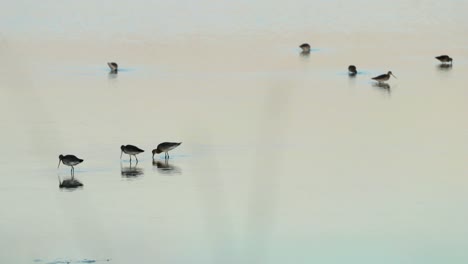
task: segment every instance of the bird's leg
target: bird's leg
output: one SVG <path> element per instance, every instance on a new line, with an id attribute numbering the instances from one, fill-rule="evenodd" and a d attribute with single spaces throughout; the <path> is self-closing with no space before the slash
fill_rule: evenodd
<path id="1" fill-rule="evenodd" d="M 170 157 L 168 151 L 167 154 L 168 160 Z"/>
<path id="2" fill-rule="evenodd" d="M 132 160 L 132 155 L 129 155 L 130 159 L 130 163 Z"/>
<path id="3" fill-rule="evenodd" d="M 137 163 L 138 163 L 138 160 L 136 155 L 134 155 L 135 158 Z"/>

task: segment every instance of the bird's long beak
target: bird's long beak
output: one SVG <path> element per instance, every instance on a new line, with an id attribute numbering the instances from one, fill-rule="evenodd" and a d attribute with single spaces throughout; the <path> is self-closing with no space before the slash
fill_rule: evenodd
<path id="1" fill-rule="evenodd" d="M 58 167 L 56 168 L 59 168 L 61 162 L 60 158 L 59 160 Z"/>
<path id="2" fill-rule="evenodd" d="M 397 79 L 397 78 L 394 74 L 393 76 L 393 72 L 391 75 L 395 78 Z"/>
<path id="3" fill-rule="evenodd" d="M 122 158 L 123 152 L 122 150 L 121 153 L 120 160 Z"/>

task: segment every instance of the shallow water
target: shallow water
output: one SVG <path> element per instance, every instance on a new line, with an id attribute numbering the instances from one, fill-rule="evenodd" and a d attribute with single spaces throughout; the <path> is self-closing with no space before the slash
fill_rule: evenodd
<path id="1" fill-rule="evenodd" d="M 50 263 L 90 261 L 116 263 L 420 263 L 467 263 L 467 176 L 468 138 L 466 73 L 468 69 L 467 1 L 298 1 L 295 5 L 285 1 L 172 3 L 139 1 L 130 3 L 115 1 L 45 2 L 32 8 L 33 1 L 7 2 L 0 12 L 2 28 L 0 43 L 0 121 L 3 125 L 0 153 L 0 209 L 0 263 Z M 84 187 L 73 189 L 59 188 L 59 180 L 70 177 L 69 166 L 57 167 L 59 154 L 74 154 L 86 160 L 75 168 L 75 177 Z M 152 161 L 151 150 L 164 141 L 182 141 L 166 165 L 162 155 Z M 122 144 L 133 144 L 145 150 L 137 163 L 119 159 Z M 373 84 L 370 78 L 391 70 L 396 76 L 386 86 Z M 453 68 L 441 68 L 433 57 L 443 54 L 454 56 Z M 309 56 L 300 56 L 297 46 L 306 41 L 314 48 Z M 110 75 L 107 61 L 117 61 L 122 70 Z M 355 64 L 360 74 L 348 78 L 347 65 Z"/>

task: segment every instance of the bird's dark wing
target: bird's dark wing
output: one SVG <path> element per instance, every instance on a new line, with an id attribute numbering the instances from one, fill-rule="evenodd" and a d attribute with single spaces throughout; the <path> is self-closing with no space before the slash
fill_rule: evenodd
<path id="1" fill-rule="evenodd" d="M 164 143 L 160 143 L 157 147 L 159 149 L 163 148 L 161 149 L 163 149 L 172 147 L 177 146 L 181 144 L 181 142 L 178 143 L 174 142 L 162 142 Z"/>
<path id="2" fill-rule="evenodd" d="M 73 161 L 80 162 L 80 163 L 83 162 L 83 159 L 81 159 L 77 157 L 74 155 L 67 155 L 63 157 L 63 160 Z"/>
<path id="3" fill-rule="evenodd" d="M 385 76 L 386 78 L 386 74 L 384 74 L 371 78 L 375 80 L 384 78 Z"/>
<path id="4" fill-rule="evenodd" d="M 135 152 L 135 151 L 139 152 L 143 152 L 145 151 L 135 146 L 131 145 L 127 145 L 126 148 L 129 152 L 130 151 Z"/>

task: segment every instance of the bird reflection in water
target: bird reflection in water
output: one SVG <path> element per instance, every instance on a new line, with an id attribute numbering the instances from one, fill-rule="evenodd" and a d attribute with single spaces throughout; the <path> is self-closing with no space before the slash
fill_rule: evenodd
<path id="1" fill-rule="evenodd" d="M 376 82 L 378 83 L 373 83 L 373 87 L 379 88 L 381 90 L 385 92 L 390 95 L 391 93 L 391 86 L 389 84 L 381 82 Z"/>
<path id="2" fill-rule="evenodd" d="M 136 162 L 134 166 L 132 166 L 132 161 L 131 163 L 130 161 L 129 166 L 124 167 L 121 162 L 121 176 L 127 178 L 135 178 L 140 176 L 143 175 L 144 172 L 142 168 L 137 168 L 137 164 Z"/>
<path id="3" fill-rule="evenodd" d="M 118 75 L 117 76 L 117 72 L 112 72 L 112 71 L 108 73 L 108 78 L 109 80 L 113 80 L 117 79 Z"/>
<path id="4" fill-rule="evenodd" d="M 62 188 L 67 189 L 75 189 L 83 187 L 83 184 L 78 180 L 74 178 L 74 176 L 73 175 L 70 179 L 66 179 L 62 181 L 61 180 L 60 176 L 58 176 L 59 184 L 59 188 L 62 189 Z"/>
<path id="5" fill-rule="evenodd" d="M 306 52 L 305 51 L 301 51 L 300 53 L 300 57 L 306 58 L 310 56 L 310 51 Z"/>
<path id="6" fill-rule="evenodd" d="M 451 70 L 453 65 L 451 64 L 443 64 L 445 63 L 437 65 L 437 69 L 440 71 L 447 71 Z"/>
<path id="7" fill-rule="evenodd" d="M 179 174 L 181 173 L 181 169 L 179 167 L 169 164 L 167 159 L 164 160 L 166 161 L 157 161 L 153 160 L 153 166 L 157 168 L 157 169 L 161 174 L 170 175 Z"/>

